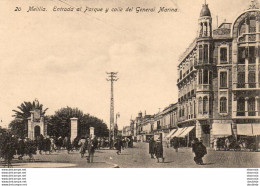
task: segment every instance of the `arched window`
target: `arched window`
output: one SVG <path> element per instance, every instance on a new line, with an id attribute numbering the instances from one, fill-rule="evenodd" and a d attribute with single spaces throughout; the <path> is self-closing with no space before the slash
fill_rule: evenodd
<path id="1" fill-rule="evenodd" d="M 203 106 L 202 102 L 202 98 L 200 96 L 199 101 L 198 108 L 199 114 L 202 114 L 202 110 Z"/>
<path id="2" fill-rule="evenodd" d="M 245 98 L 241 97 L 237 100 L 237 116 L 245 116 Z"/>
<path id="3" fill-rule="evenodd" d="M 208 112 L 208 98 L 206 95 L 203 99 L 203 114 L 207 114 Z"/>
<path id="4" fill-rule="evenodd" d="M 248 102 L 248 116 L 255 116 L 256 115 L 255 110 L 255 98 L 253 97 L 249 99 Z"/>
<path id="5" fill-rule="evenodd" d="M 227 98 L 225 97 L 221 97 L 220 100 L 220 113 L 227 113 Z"/>

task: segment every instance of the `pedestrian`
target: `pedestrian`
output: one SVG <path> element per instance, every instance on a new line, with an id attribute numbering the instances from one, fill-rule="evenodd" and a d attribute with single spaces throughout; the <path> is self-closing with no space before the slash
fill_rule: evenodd
<path id="1" fill-rule="evenodd" d="M 158 164 L 159 162 L 160 157 L 162 160 L 162 162 L 164 162 L 163 151 L 163 147 L 162 142 L 159 138 L 156 142 L 155 147 L 155 155 L 157 159 Z"/>
<path id="2" fill-rule="evenodd" d="M 130 147 L 129 146 L 130 139 L 127 137 L 126 138 L 126 148 Z"/>
<path id="3" fill-rule="evenodd" d="M 51 145 L 50 152 L 56 151 L 55 141 L 54 138 L 50 138 Z"/>
<path id="4" fill-rule="evenodd" d="M 225 151 L 229 151 L 230 143 L 229 138 L 228 140 L 228 136 L 225 140 Z"/>
<path id="5" fill-rule="evenodd" d="M 122 145 L 122 140 L 119 138 L 116 140 L 115 147 L 117 151 L 116 153 L 119 155 L 121 153 Z"/>
<path id="6" fill-rule="evenodd" d="M 71 150 L 72 152 L 72 146 L 71 141 L 69 137 L 68 136 L 65 144 L 67 146 L 65 146 L 67 150 L 68 155 L 70 152 Z"/>
<path id="7" fill-rule="evenodd" d="M 88 163 L 93 163 L 94 154 L 95 152 L 95 148 L 94 141 L 90 139 L 89 138 L 88 145 L 88 155 L 89 153 L 87 160 Z"/>
<path id="8" fill-rule="evenodd" d="M 42 152 L 44 149 L 44 138 L 42 134 L 41 134 L 39 138 L 38 145 L 39 154 L 42 154 Z"/>
<path id="9" fill-rule="evenodd" d="M 195 163 L 199 165 L 203 165 L 203 161 L 202 158 L 207 154 L 207 150 L 205 146 L 203 144 L 201 140 L 200 142 L 197 138 L 194 141 L 193 145 L 192 143 L 192 149 L 195 155 L 194 159 Z"/>
<path id="10" fill-rule="evenodd" d="M 87 140 L 82 138 L 79 142 L 78 145 L 80 146 L 80 150 L 81 158 L 83 158 L 86 152 L 87 147 L 88 145 L 87 144 Z"/>
<path id="11" fill-rule="evenodd" d="M 155 151 L 155 143 L 156 143 L 153 137 L 152 137 L 149 142 L 149 154 L 150 154 L 152 159 L 154 159 Z"/>
<path id="12" fill-rule="evenodd" d="M 179 141 L 177 137 L 174 137 L 172 142 L 173 148 L 174 148 L 177 153 L 178 151 L 179 145 Z"/>
<path id="13" fill-rule="evenodd" d="M 213 143 L 214 150 L 217 151 L 218 149 L 218 138 L 214 138 Z"/>
<path id="14" fill-rule="evenodd" d="M 44 147 L 45 155 L 48 151 L 50 155 L 51 146 L 51 142 L 48 136 L 46 139 L 45 137 L 44 143 L 45 149 Z"/>

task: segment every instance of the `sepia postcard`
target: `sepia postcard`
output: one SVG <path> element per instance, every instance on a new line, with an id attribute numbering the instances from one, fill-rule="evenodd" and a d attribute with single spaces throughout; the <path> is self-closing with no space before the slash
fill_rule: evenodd
<path id="1" fill-rule="evenodd" d="M 7 168 L 184 168 L 256 168 L 260 167 L 259 143 L 260 139 L 260 3 L 255 0 L 111 0 L 0 0 L 0 7 L 0 91 L 0 168 Z"/>

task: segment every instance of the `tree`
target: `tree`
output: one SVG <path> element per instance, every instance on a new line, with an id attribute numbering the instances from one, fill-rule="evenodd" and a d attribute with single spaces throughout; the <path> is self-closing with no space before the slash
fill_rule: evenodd
<path id="1" fill-rule="evenodd" d="M 27 136 L 28 131 L 27 127 L 28 121 L 28 119 L 31 115 L 31 111 L 38 109 L 41 111 L 42 115 L 44 115 L 48 109 L 49 108 L 43 109 L 43 105 L 39 103 L 37 99 L 35 101 L 31 102 L 23 102 L 20 106 L 16 107 L 19 109 L 17 110 L 13 110 L 14 114 L 15 113 L 13 116 L 15 119 L 9 124 L 9 128 L 10 128 L 12 133 L 17 136 L 22 138 L 26 136 Z"/>
<path id="2" fill-rule="evenodd" d="M 94 126 L 95 130 L 95 135 L 98 136 L 108 136 L 108 129 L 106 124 L 101 120 L 95 117 L 88 114 L 84 114 L 82 111 L 77 108 L 65 107 L 67 108 L 62 108 L 55 112 L 54 116 L 49 116 L 46 120 L 48 128 L 48 135 L 53 136 L 59 137 L 60 136 L 64 137 L 66 136 L 70 136 L 70 125 L 71 121 L 70 119 L 74 117 L 78 118 L 78 136 L 81 137 L 86 135 L 89 134 L 89 128 Z"/>

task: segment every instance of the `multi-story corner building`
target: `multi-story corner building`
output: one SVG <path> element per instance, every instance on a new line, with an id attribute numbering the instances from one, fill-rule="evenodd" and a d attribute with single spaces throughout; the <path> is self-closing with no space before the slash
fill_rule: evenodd
<path id="1" fill-rule="evenodd" d="M 172 104 L 163 109 L 163 111 L 159 112 L 158 113 L 154 115 L 154 129 L 153 133 L 156 135 L 161 135 L 163 141 L 167 140 L 166 139 L 166 136 L 169 134 L 172 129 L 177 128 L 177 104 Z"/>
<path id="2" fill-rule="evenodd" d="M 189 131 L 202 140 L 208 147 L 213 138 L 232 135 L 236 136 L 243 135 L 260 135 L 260 106 L 259 102 L 260 90 L 260 80 L 259 71 L 260 65 L 259 61 L 260 55 L 260 12 L 258 8 L 254 6 L 240 14 L 233 23 L 223 23 L 217 29 L 213 30 L 211 13 L 208 5 L 204 3 L 198 21 L 198 31 L 197 36 L 189 47 L 180 59 L 178 67 L 179 77 L 177 84 L 179 92 L 178 97 L 178 127 L 182 128 L 187 127 L 194 127 L 194 130 Z"/>

